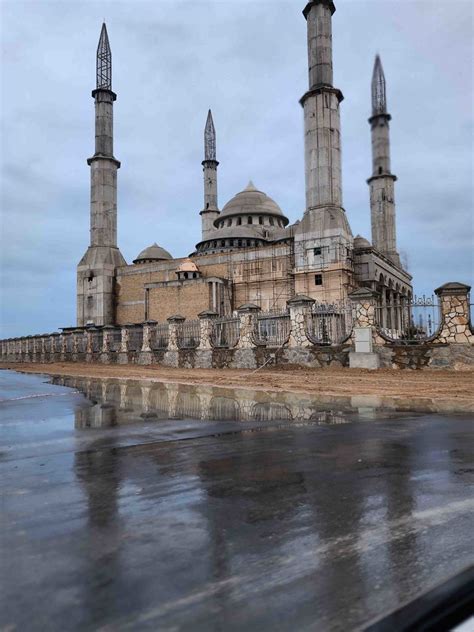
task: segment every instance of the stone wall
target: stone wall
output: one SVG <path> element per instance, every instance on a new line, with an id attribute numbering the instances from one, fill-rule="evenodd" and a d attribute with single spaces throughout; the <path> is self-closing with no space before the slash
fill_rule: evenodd
<path id="1" fill-rule="evenodd" d="M 199 314 L 199 322 L 195 321 L 192 338 L 196 348 L 180 348 L 180 332 L 186 320 L 181 314 L 168 318 L 168 325 L 159 325 L 154 321 L 148 321 L 140 325 L 128 324 L 117 327 L 110 326 L 66 329 L 62 332 L 0 341 L 0 360 L 4 362 L 34 362 L 43 363 L 63 361 L 80 362 L 159 364 L 176 367 L 203 368 L 244 368 L 253 369 L 274 364 L 302 366 L 315 368 L 332 366 L 349 367 L 349 357 L 358 354 L 353 335 L 340 344 L 317 344 L 308 332 L 308 321 L 311 317 L 314 300 L 301 294 L 288 301 L 288 317 L 290 325 L 290 334 L 279 347 L 256 343 L 255 332 L 259 310 L 255 304 L 244 304 L 238 311 L 238 340 L 232 348 L 218 348 L 213 345 L 213 328 L 217 313 L 206 310 Z M 352 294 L 354 327 L 371 331 L 373 353 L 377 354 L 381 368 L 404 369 L 441 369 L 474 370 L 474 337 L 470 326 L 469 287 L 458 283 L 450 283 L 436 290 L 441 302 L 441 325 L 436 335 L 425 341 L 390 340 L 379 333 L 375 320 L 375 292 L 361 288 Z M 157 326 L 166 330 L 165 344 L 157 348 Z"/>

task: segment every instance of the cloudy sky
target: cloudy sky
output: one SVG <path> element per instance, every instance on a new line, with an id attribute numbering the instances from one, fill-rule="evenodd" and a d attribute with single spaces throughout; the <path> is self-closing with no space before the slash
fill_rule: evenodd
<path id="1" fill-rule="evenodd" d="M 213 0 L 41 1 L 4 0 L 0 3 L 2 31 L 1 154 L 1 337 L 44 332 L 75 324 L 75 267 L 87 247 L 89 235 L 89 170 L 85 161 L 93 152 L 94 139 L 92 90 L 95 82 L 95 53 L 102 20 L 106 19 L 113 56 L 113 88 L 119 96 L 115 106 L 115 155 L 123 163 L 119 173 L 119 247 L 129 263 L 146 246 L 156 241 L 176 256 L 188 255 L 201 236 L 199 211 L 202 207 L 202 134 L 208 108 L 212 107 L 218 138 L 220 207 L 252 178 L 256 185 L 276 200 L 292 222 L 301 217 L 304 209 L 303 118 L 298 101 L 307 88 L 306 27 L 303 16 L 304 0 Z M 396 186 L 399 248 L 414 278 L 415 291 L 431 294 L 432 289 L 450 280 L 472 282 L 473 210 L 473 119 L 472 40 L 473 6 L 470 0 L 336 0 L 337 11 L 333 19 L 335 84 L 346 95 L 342 107 L 344 205 L 354 232 L 370 237 L 369 195 L 366 179 L 370 174 L 370 82 L 375 52 L 381 53 L 388 85 L 389 110 L 392 115 L 392 171 L 400 177 Z"/>

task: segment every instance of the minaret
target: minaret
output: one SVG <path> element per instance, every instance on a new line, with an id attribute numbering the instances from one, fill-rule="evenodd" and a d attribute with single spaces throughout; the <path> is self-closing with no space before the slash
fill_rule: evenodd
<path id="1" fill-rule="evenodd" d="M 332 16 L 336 9 L 333 0 L 313 0 L 308 3 L 303 12 L 307 22 L 309 89 L 300 101 L 304 111 L 305 153 L 306 215 L 311 215 L 324 232 L 329 223 L 328 214 L 332 213 L 332 235 L 335 231 L 348 238 L 352 237 L 342 204 L 341 159 L 340 104 L 343 99 L 341 91 L 333 86 L 332 37 Z"/>
<path id="2" fill-rule="evenodd" d="M 204 131 L 204 161 L 202 162 L 204 179 L 204 208 L 200 213 L 202 220 L 202 241 L 210 238 L 212 233 L 215 229 L 214 222 L 219 215 L 217 191 L 217 167 L 219 163 L 216 158 L 216 135 L 211 110 L 209 110 Z"/>
<path id="3" fill-rule="evenodd" d="M 97 52 L 96 67 L 96 88 L 92 93 L 95 103 L 95 154 L 86 161 L 91 168 L 90 235 L 90 245 L 77 268 L 77 323 L 80 327 L 92 322 L 96 325 L 114 324 L 114 291 L 116 267 L 127 265 L 117 246 L 117 173 L 120 163 L 113 155 L 113 103 L 116 99 L 116 95 L 112 90 L 112 58 L 105 22 L 102 26 Z"/>
<path id="4" fill-rule="evenodd" d="M 387 112 L 386 87 L 385 78 L 380 57 L 376 55 L 372 81 L 372 115 L 369 121 L 371 126 L 372 142 L 372 154 L 373 170 L 371 178 L 369 178 L 372 234 L 372 243 L 375 248 L 390 259 L 394 264 L 400 267 L 400 260 L 396 244 L 396 221 L 394 191 L 394 184 L 397 179 L 391 172 L 390 157 L 390 136 L 389 123 L 391 116 Z"/>
<path id="5" fill-rule="evenodd" d="M 299 101 L 304 110 L 306 207 L 304 215 L 294 232 L 295 255 L 295 284 L 296 292 L 327 302 L 345 299 L 346 288 L 351 286 L 353 270 L 349 254 L 353 244 L 353 237 L 342 203 L 340 107 L 343 97 L 341 91 L 333 86 L 332 33 L 332 17 L 336 10 L 333 0 L 313 0 L 308 2 L 303 12 L 307 22 L 307 36 L 309 89 Z"/>

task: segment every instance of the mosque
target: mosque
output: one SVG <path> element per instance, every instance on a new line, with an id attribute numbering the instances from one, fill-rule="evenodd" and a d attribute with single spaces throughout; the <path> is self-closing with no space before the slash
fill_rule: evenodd
<path id="1" fill-rule="evenodd" d="M 339 305 L 344 303 L 350 293 L 363 286 L 378 292 L 380 305 L 389 307 L 410 299 L 412 292 L 411 276 L 402 266 L 396 244 L 395 183 L 390 164 L 390 115 L 387 110 L 386 85 L 380 57 L 376 57 L 372 83 L 372 114 L 369 120 L 372 139 L 372 173 L 368 180 L 370 194 L 371 240 L 352 234 L 342 197 L 340 105 L 343 100 L 342 92 L 333 86 L 332 19 L 336 9 L 333 0 L 311 0 L 302 11 L 307 23 L 309 87 L 299 102 L 304 110 L 306 207 L 301 218 L 292 225 L 278 204 L 251 182 L 220 209 L 217 191 L 218 164 L 214 123 L 209 110 L 204 135 L 204 203 L 200 212 L 202 227 L 201 236 L 193 251 L 186 258 L 174 258 L 163 246 L 155 243 L 145 248 L 131 264 L 127 264 L 117 244 L 117 171 L 121 167 L 113 152 L 113 105 L 117 95 L 112 90 L 111 52 L 105 23 L 102 27 L 97 53 L 97 83 L 92 95 L 95 102 L 95 153 L 88 161 L 91 171 L 90 245 L 77 267 L 77 325 L 119 325 L 153 320 L 162 322 L 175 313 L 193 320 L 201 312 L 210 310 L 222 316 L 229 316 L 241 305 L 251 303 L 266 311 L 281 311 L 292 297 L 303 294 L 316 300 L 317 304 Z"/>

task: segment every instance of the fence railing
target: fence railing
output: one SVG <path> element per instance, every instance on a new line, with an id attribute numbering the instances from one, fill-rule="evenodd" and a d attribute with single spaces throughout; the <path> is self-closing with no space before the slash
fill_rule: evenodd
<path id="1" fill-rule="evenodd" d="M 177 327 L 177 345 L 179 349 L 189 349 L 198 348 L 200 341 L 200 320 L 190 320 L 181 322 Z"/>
<path id="2" fill-rule="evenodd" d="M 441 322 L 440 307 L 435 297 L 422 296 L 382 305 L 376 306 L 376 320 L 380 334 L 388 340 L 408 344 L 426 341 L 435 336 L 439 329 Z"/>
<path id="3" fill-rule="evenodd" d="M 315 304 L 309 317 L 306 322 L 306 334 L 308 338 L 313 344 L 320 345 L 335 345 L 340 344 L 350 336 L 353 325 L 352 304 L 340 303 L 342 304 Z"/>
<path id="4" fill-rule="evenodd" d="M 240 334 L 240 318 L 219 318 L 212 321 L 211 342 L 212 346 L 218 348 L 232 348 L 236 346 L 239 340 Z"/>
<path id="5" fill-rule="evenodd" d="M 153 350 L 160 350 L 168 348 L 169 338 L 169 326 L 167 322 L 163 324 L 158 324 L 152 329 L 151 334 L 150 345 Z"/>
<path id="6" fill-rule="evenodd" d="M 269 312 L 260 312 L 257 317 L 253 337 L 255 344 L 260 346 L 277 347 L 283 346 L 289 339 L 291 328 L 290 314 L 286 311 L 273 311 Z"/>

